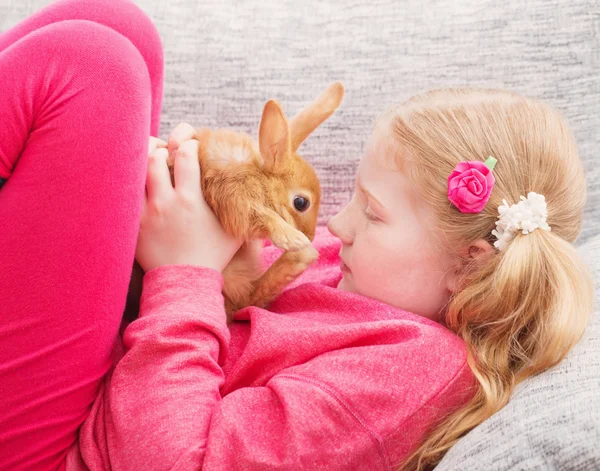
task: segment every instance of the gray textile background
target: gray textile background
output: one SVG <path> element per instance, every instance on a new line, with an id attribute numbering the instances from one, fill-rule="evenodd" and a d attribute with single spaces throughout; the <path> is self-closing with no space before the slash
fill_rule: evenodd
<path id="1" fill-rule="evenodd" d="M 419 91 L 442 86 L 473 86 L 504 87 L 548 101 L 564 112 L 575 131 L 588 172 L 591 190 L 582 241 L 600 231 L 600 165 L 594 165 L 600 145 L 600 2 L 596 0 L 387 0 L 137 0 L 138 4 L 154 19 L 165 45 L 166 79 L 162 124 L 163 134 L 181 121 L 210 126 L 229 126 L 256 134 L 263 103 L 271 97 L 278 98 L 290 116 L 307 103 L 330 81 L 341 79 L 348 90 L 340 111 L 300 148 L 305 157 L 315 165 L 324 187 L 321 222 L 325 221 L 351 197 L 354 169 L 377 113 Z M 47 0 L 0 0 L 0 31 L 8 27 L 51 1 Z"/>
<path id="2" fill-rule="evenodd" d="M 340 110 L 300 148 L 304 155 L 316 168 L 324 187 L 321 221 L 332 215 L 351 196 L 355 166 L 361 154 L 374 117 L 384 109 L 418 92 L 441 86 L 479 86 L 508 88 L 547 101 L 563 111 L 573 128 L 588 174 L 590 192 L 581 241 L 591 241 L 581 248 L 594 271 L 595 280 L 600 280 L 600 234 L 600 199 L 600 15 L 599 0 L 251 0 L 137 0 L 138 4 L 153 18 L 164 41 L 166 77 L 162 124 L 163 137 L 179 121 L 208 126 L 228 126 L 255 134 L 264 101 L 275 96 L 291 116 L 332 80 L 343 80 L 348 91 Z M 600 308 L 597 303 L 593 321 L 584 339 L 558 367 L 520 386 L 508 406 L 465 437 L 446 457 L 437 470 L 600 470 Z M 51 1 L 47 0 L 0 0 L 0 32 Z"/>

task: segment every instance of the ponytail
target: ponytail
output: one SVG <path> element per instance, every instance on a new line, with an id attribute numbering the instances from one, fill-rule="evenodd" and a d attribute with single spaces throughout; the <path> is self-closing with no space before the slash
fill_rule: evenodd
<path id="1" fill-rule="evenodd" d="M 464 339 L 468 347 L 469 363 L 478 383 L 477 392 L 468 404 L 445 419 L 407 460 L 400 469 L 405 470 L 425 470 L 437 464 L 450 447 L 456 443 L 460 437 L 504 407 L 516 386 L 524 380 L 559 363 L 582 336 L 592 310 L 593 294 L 591 278 L 585 266 L 573 246 L 552 232 L 538 230 L 526 235 L 518 234 L 502 252 L 497 252 L 481 267 L 464 280 L 464 288 L 451 300 L 446 319 L 448 328 Z"/>

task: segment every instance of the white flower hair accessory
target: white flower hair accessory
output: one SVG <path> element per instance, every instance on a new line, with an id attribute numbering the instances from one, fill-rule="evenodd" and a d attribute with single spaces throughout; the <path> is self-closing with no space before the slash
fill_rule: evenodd
<path id="1" fill-rule="evenodd" d="M 499 217 L 496 223 L 496 229 L 491 232 L 498 240 L 493 243 L 501 252 L 520 230 L 523 234 L 527 234 L 539 228 L 548 231 L 552 230 L 546 221 L 547 219 L 547 205 L 544 196 L 533 192 L 528 192 L 527 197 L 521 196 L 518 203 L 510 205 L 503 199 L 503 205 L 498 207 Z"/>

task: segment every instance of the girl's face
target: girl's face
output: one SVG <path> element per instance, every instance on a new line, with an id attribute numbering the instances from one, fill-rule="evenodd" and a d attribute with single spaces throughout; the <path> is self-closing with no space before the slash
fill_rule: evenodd
<path id="1" fill-rule="evenodd" d="M 450 296 L 450 288 L 457 257 L 443 253 L 436 241 L 433 213 L 421 203 L 419 196 L 399 170 L 393 168 L 389 144 L 390 138 L 378 137 L 376 132 L 368 142 L 357 172 L 355 193 L 349 204 L 328 222 L 329 230 L 342 241 L 341 257 L 343 277 L 338 285 L 339 289 L 357 293 L 423 316 L 443 323 L 443 313 Z"/>

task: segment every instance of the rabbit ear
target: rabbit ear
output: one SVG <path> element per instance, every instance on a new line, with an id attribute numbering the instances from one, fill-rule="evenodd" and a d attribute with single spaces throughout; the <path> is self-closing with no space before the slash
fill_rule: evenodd
<path id="1" fill-rule="evenodd" d="M 264 107 L 259 129 L 259 149 L 266 169 L 272 170 L 283 163 L 288 156 L 291 155 L 291 140 L 288 121 L 280 105 L 274 100 L 269 100 Z"/>
<path id="2" fill-rule="evenodd" d="M 341 103 L 344 93 L 344 88 L 342 83 L 338 81 L 333 83 L 310 104 L 290 120 L 290 128 L 292 136 L 292 150 L 296 151 L 303 141 L 338 108 Z"/>

